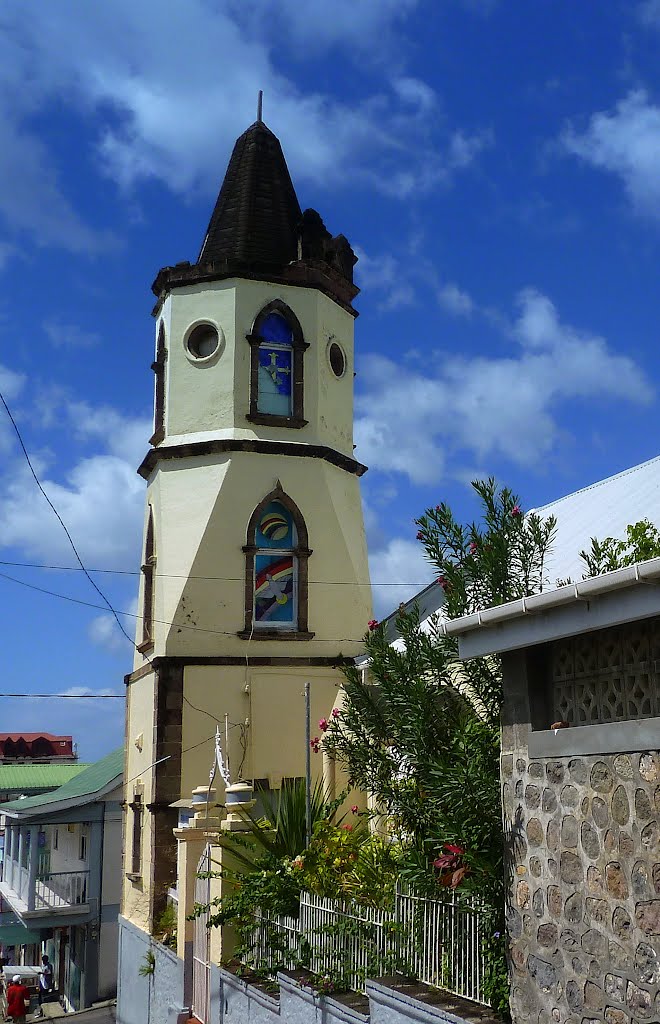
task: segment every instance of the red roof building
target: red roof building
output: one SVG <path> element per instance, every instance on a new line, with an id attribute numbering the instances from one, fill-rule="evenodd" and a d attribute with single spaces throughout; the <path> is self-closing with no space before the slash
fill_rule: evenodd
<path id="1" fill-rule="evenodd" d="M 0 763 L 20 761 L 37 761 L 44 762 L 77 760 L 77 754 L 74 749 L 73 738 L 69 735 L 56 735 L 43 733 L 0 733 Z"/>

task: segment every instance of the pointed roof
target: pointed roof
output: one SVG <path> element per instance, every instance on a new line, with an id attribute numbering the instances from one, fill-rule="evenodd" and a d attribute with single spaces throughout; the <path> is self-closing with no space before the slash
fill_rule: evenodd
<path id="1" fill-rule="evenodd" d="M 259 119 L 239 137 L 235 145 L 198 260 L 199 264 L 223 260 L 249 267 L 283 267 L 297 258 L 297 236 L 302 214 L 279 140 Z"/>

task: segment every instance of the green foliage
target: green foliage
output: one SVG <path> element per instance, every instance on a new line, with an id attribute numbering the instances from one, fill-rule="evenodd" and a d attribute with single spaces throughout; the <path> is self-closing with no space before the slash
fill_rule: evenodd
<path id="1" fill-rule="evenodd" d="M 143 960 L 138 969 L 139 976 L 148 977 L 155 975 L 155 966 L 156 962 L 154 952 L 150 949 L 144 953 Z"/>
<path id="2" fill-rule="evenodd" d="M 163 910 L 156 921 L 154 927 L 154 935 L 158 936 L 165 945 L 176 947 L 177 923 L 177 915 L 175 907 L 172 903 L 168 903 Z"/>
<path id="3" fill-rule="evenodd" d="M 391 904 L 399 872 L 398 847 L 378 836 L 370 834 L 364 827 L 347 824 L 338 826 L 326 821 L 317 825 L 309 848 L 291 863 L 297 873 L 302 889 L 322 897 L 352 899 L 365 906 L 386 907 Z"/>
<path id="4" fill-rule="evenodd" d="M 346 764 L 352 784 L 373 794 L 380 815 L 386 816 L 390 832 L 399 841 L 403 857 L 400 874 L 415 890 L 440 898 L 443 884 L 458 885 L 460 891 L 477 892 L 485 902 L 493 930 L 504 932 L 504 844 L 499 786 L 500 720 L 502 685 L 500 660 L 492 656 L 459 663 L 456 639 L 444 635 L 438 618 L 422 631 L 417 608 L 407 612 L 402 606 L 395 624 L 403 642 L 400 650 L 393 648 L 383 626 L 373 623 L 365 639 L 369 663 L 368 679 L 352 665 L 345 669 L 345 704 L 341 717 L 332 719 L 323 742 Z M 481 505 L 481 521 L 462 526 L 445 503 L 428 510 L 417 520 L 418 536 L 438 574 L 438 584 L 444 590 L 446 615 L 451 618 L 541 591 L 545 581 L 545 561 L 555 530 L 555 520 L 524 514 L 515 494 L 489 480 L 472 483 Z M 502 978 L 502 956 L 489 949 L 493 1005 L 501 1003 L 498 986 Z"/>
<path id="5" fill-rule="evenodd" d="M 584 579 L 589 578 L 652 558 L 660 556 L 660 532 L 647 518 L 626 527 L 626 540 L 607 537 L 600 541 L 596 538 L 591 538 L 591 550 L 581 551 L 580 556 L 585 564 Z"/>
<path id="6" fill-rule="evenodd" d="M 484 950 L 486 961 L 486 967 L 484 981 L 484 990 L 486 998 L 492 1007 L 504 1021 L 510 1021 L 508 968 L 506 954 L 506 939 L 504 933 L 496 931 L 484 942 Z"/>

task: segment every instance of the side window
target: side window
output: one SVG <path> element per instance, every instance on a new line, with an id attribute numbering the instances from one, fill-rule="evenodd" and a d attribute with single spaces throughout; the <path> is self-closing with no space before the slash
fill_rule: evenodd
<path id="1" fill-rule="evenodd" d="M 304 353 L 308 346 L 304 339 L 300 323 L 291 310 L 281 300 L 274 300 L 261 310 L 247 339 L 251 347 L 250 398 L 249 420 L 260 424 L 301 428 L 306 422 L 303 417 L 304 401 Z"/>
<path id="2" fill-rule="evenodd" d="M 282 628 L 297 628 L 298 582 L 298 560 L 296 556 L 297 538 L 294 521 L 290 513 L 279 501 L 272 501 L 264 510 L 257 527 L 255 540 L 254 599 L 253 615 L 255 627 L 270 626 Z"/>
<path id="3" fill-rule="evenodd" d="M 153 645 L 154 584 L 155 566 L 156 561 L 154 535 L 153 513 L 150 507 L 145 539 L 144 560 L 141 569 L 144 577 L 143 592 L 142 623 L 142 642 L 137 646 L 141 649 L 147 648 Z"/>
<path id="4" fill-rule="evenodd" d="M 306 525 L 298 508 L 278 484 L 274 491 L 265 497 L 252 514 L 247 528 L 245 594 L 245 628 L 239 635 L 245 638 L 263 639 L 287 632 L 287 636 L 307 640 L 314 635 L 308 632 L 308 565 L 309 551 Z"/>
<path id="5" fill-rule="evenodd" d="M 165 415 L 165 368 L 167 357 L 164 326 L 161 321 L 158 334 L 156 358 L 152 366 L 155 376 L 154 425 L 154 433 L 149 441 L 153 445 L 157 445 L 164 439 Z"/>
<path id="6" fill-rule="evenodd" d="M 131 806 L 133 818 L 132 827 L 131 873 L 135 875 L 141 875 L 142 853 L 142 819 L 143 811 L 141 794 L 135 792 Z"/>

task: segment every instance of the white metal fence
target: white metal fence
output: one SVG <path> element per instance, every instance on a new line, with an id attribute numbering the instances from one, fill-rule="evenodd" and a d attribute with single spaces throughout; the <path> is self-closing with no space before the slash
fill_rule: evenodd
<path id="1" fill-rule="evenodd" d="M 305 893 L 301 895 L 299 917 L 257 918 L 249 960 L 254 967 L 305 967 L 316 974 L 338 977 L 353 990 L 364 991 L 366 978 L 400 973 L 477 1002 L 485 1002 L 483 988 L 485 963 L 483 948 L 485 918 L 480 904 L 473 898 L 450 893 L 443 900 L 434 900 L 397 890 L 392 910 L 380 910 L 342 901 L 328 900 Z"/>

